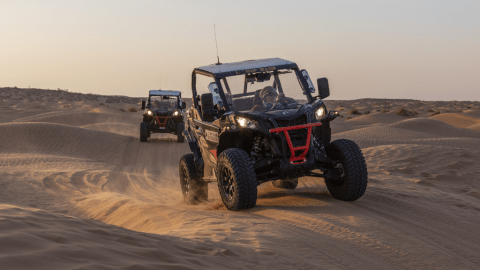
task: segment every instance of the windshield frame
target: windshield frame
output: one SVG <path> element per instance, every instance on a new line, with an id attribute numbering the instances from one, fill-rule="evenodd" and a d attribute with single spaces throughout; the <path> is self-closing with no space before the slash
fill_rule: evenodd
<path id="1" fill-rule="evenodd" d="M 222 76 L 216 76 L 216 74 L 199 69 L 194 69 L 192 73 L 192 97 L 195 108 L 199 108 L 197 97 L 196 82 L 196 74 L 201 75 L 209 77 L 212 77 L 215 81 L 219 90 L 219 95 L 223 102 L 224 106 L 222 106 L 226 112 L 234 112 L 230 105 L 227 101 L 224 90 L 223 86 L 220 80 L 221 78 L 225 83 L 225 87 L 229 90 L 229 86 L 227 81 L 227 77 L 246 76 L 262 72 L 243 73 L 237 74 L 230 74 Z M 293 70 L 304 94 L 307 98 L 309 104 L 315 100 L 312 96 L 312 94 L 309 90 L 308 81 L 302 76 L 301 71 L 297 66 L 293 68 L 289 68 L 277 69 L 271 73 L 274 75 L 277 75 L 283 71 Z M 243 92 L 245 93 L 232 95 L 236 97 L 247 96 L 254 96 L 256 92 Z"/>
<path id="2" fill-rule="evenodd" d="M 154 97 L 160 97 L 167 96 L 171 99 L 173 99 L 172 97 L 176 98 L 176 103 L 175 110 L 179 109 L 179 106 L 181 106 L 180 101 L 181 103 L 181 99 L 180 96 L 174 95 L 149 95 L 148 100 L 147 108 L 150 109 L 155 109 L 153 108 L 152 107 L 151 98 Z M 170 109 L 168 110 L 172 110 L 174 109 Z"/>

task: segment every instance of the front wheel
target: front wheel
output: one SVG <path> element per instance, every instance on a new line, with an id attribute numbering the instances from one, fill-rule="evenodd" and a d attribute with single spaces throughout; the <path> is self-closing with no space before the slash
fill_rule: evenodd
<path id="1" fill-rule="evenodd" d="M 336 140 L 327 145 L 326 150 L 327 156 L 338 164 L 335 167 L 325 173 L 331 177 L 325 177 L 325 181 L 327 188 L 332 196 L 337 199 L 345 201 L 354 201 L 362 197 L 366 190 L 368 179 L 368 175 L 366 163 L 363 155 L 360 149 L 356 143 L 352 141 L 344 139 Z"/>
<path id="2" fill-rule="evenodd" d="M 224 151 L 219 155 L 217 166 L 217 179 L 219 192 L 223 202 L 228 210 L 238 210 L 251 208 L 256 205 L 257 195 L 257 182 L 256 177 L 251 159 L 244 150 L 236 148 L 232 148 Z"/>
<path id="3" fill-rule="evenodd" d="M 179 168 L 180 183 L 182 192 L 184 199 L 187 204 L 197 204 L 204 201 L 208 201 L 208 185 L 202 178 L 197 176 L 197 174 L 193 154 L 186 154 L 180 159 Z"/>

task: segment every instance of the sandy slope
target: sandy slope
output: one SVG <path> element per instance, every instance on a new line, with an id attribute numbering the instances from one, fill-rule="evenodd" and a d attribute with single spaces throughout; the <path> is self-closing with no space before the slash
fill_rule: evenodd
<path id="1" fill-rule="evenodd" d="M 177 144 L 173 135 L 157 136 L 147 143 L 140 143 L 137 134 L 142 112 L 125 112 L 120 110 L 139 106 L 136 100 L 121 99 L 121 103 L 101 103 L 90 96 L 84 99 L 59 93 L 35 91 L 35 98 L 27 91 L 0 97 L 0 269 L 326 269 L 480 269 L 480 236 L 477 232 L 480 214 L 480 106 L 477 102 L 432 102 L 393 100 L 328 101 L 327 107 L 339 110 L 342 115 L 332 123 L 333 139 L 346 138 L 358 141 L 366 158 L 369 171 L 369 184 L 366 194 L 356 202 L 344 202 L 333 199 L 326 189 L 322 179 L 302 178 L 296 191 L 276 189 L 267 184 L 260 185 L 257 206 L 249 211 L 231 212 L 223 208 L 215 183 L 209 186 L 209 203 L 192 206 L 183 204 L 178 181 L 178 162 L 181 155 L 189 152 L 187 144 Z M 405 117 L 394 114 L 399 107 L 417 111 L 417 117 Z M 360 110 L 362 115 L 348 114 L 352 109 Z M 435 116 L 430 110 L 440 111 Z"/>

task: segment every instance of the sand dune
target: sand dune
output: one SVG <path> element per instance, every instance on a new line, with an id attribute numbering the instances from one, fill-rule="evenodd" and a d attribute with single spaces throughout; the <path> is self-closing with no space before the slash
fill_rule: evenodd
<path id="1" fill-rule="evenodd" d="M 7 124 L 0 124 L 0 132 L 3 136 L 0 140 L 0 148 L 3 153 L 39 153 L 63 155 L 87 158 L 95 160 L 112 161 L 119 160 L 121 152 L 117 152 L 130 138 L 112 133 L 85 129 L 61 124 L 43 123 L 11 123 Z"/>
<path id="2" fill-rule="evenodd" d="M 472 130 L 476 132 L 480 132 L 480 122 L 479 124 L 475 124 L 467 127 L 467 129 L 468 129 Z"/>
<path id="3" fill-rule="evenodd" d="M 461 128 L 466 128 L 473 125 L 478 124 L 480 123 L 480 117 L 476 115 L 478 114 L 471 112 L 473 113 L 467 113 L 457 114 L 459 113 L 451 114 L 442 114 L 436 115 L 431 118 L 438 120 L 439 120 L 451 125 Z"/>
<path id="4" fill-rule="evenodd" d="M 139 134 L 139 124 L 135 125 L 133 124 L 121 123 L 116 123 L 105 122 L 101 123 L 91 124 L 81 126 L 82 128 L 95 130 L 109 132 L 124 135 L 135 137 Z"/>
<path id="5" fill-rule="evenodd" d="M 433 102 L 409 100 L 377 100 L 327 101 L 328 108 L 338 108 L 342 116 L 332 122 L 333 139 L 346 138 L 358 142 L 365 156 L 369 172 L 369 183 L 366 194 L 356 202 L 337 201 L 330 196 L 321 178 L 303 177 L 295 190 L 276 189 L 269 184 L 260 184 L 257 207 L 246 211 L 228 212 L 221 202 L 215 182 L 209 185 L 209 201 L 200 205 L 186 205 L 181 196 L 178 175 L 179 158 L 190 151 L 187 144 L 177 144 L 173 135 L 154 135 L 148 143 L 140 143 L 137 135 L 142 112 L 125 112 L 126 107 L 138 107 L 138 99 L 110 99 L 93 95 L 69 94 L 64 91 L 22 91 L 14 92 L 0 91 L 0 196 L 0 269 L 307 269 L 480 269 L 480 236 L 477 232 L 480 209 L 480 127 L 480 106 L 478 102 Z M 399 107 L 417 111 L 416 116 L 408 117 L 395 114 Z M 347 114 L 355 108 L 363 114 Z"/>
<path id="6" fill-rule="evenodd" d="M 15 120 L 15 122 L 46 122 L 53 123 L 76 126 L 82 126 L 96 124 L 118 124 L 119 119 L 123 122 L 131 122 L 135 123 L 138 122 L 138 117 L 131 119 L 131 116 L 120 112 L 116 114 L 110 113 L 86 112 L 74 112 L 70 113 L 60 112 L 49 113 L 32 116 L 19 119 Z"/>

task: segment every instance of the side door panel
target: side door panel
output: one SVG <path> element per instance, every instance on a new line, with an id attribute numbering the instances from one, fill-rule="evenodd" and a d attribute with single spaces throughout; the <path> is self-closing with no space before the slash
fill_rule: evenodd
<path id="1" fill-rule="evenodd" d="M 204 160 L 209 162 L 212 166 L 216 166 L 217 154 L 216 152 L 219 140 L 218 134 L 219 132 L 219 128 L 210 124 L 202 122 L 195 120 L 195 123 L 197 127 L 197 131 L 199 135 L 199 142 Z"/>
<path id="2" fill-rule="evenodd" d="M 192 116 L 192 121 L 189 121 L 189 126 L 190 130 L 194 135 L 197 140 L 201 152 L 203 157 L 205 166 L 204 171 L 204 176 L 208 177 L 212 175 L 212 169 L 216 168 L 217 156 L 217 148 L 219 140 L 219 128 L 213 125 L 208 123 L 201 120 L 200 115 L 197 109 L 193 109 Z"/>

